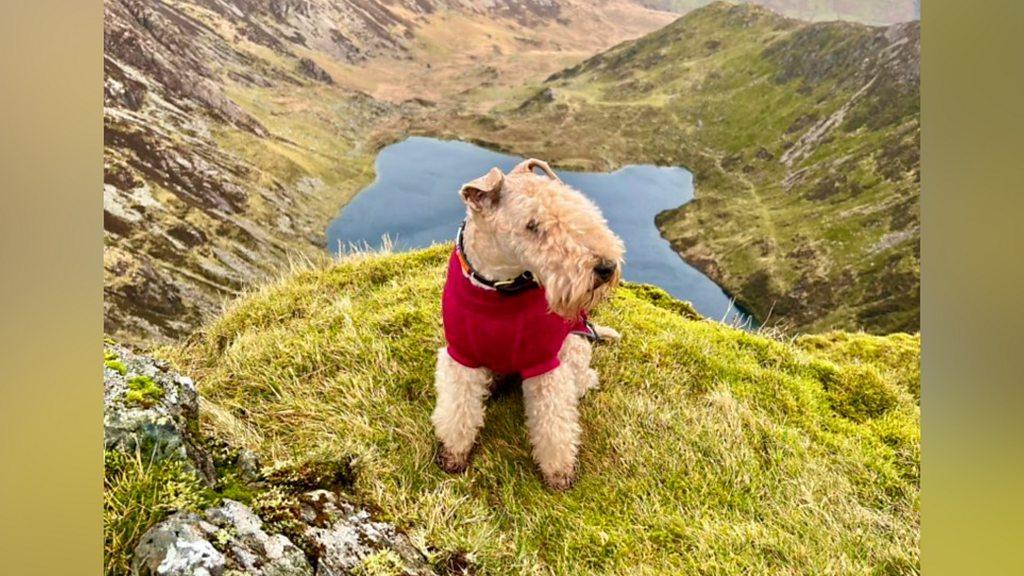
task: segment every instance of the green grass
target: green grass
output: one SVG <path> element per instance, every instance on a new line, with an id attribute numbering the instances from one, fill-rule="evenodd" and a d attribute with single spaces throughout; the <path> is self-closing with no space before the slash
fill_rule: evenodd
<path id="1" fill-rule="evenodd" d="M 434 547 L 439 558 L 461 553 L 482 574 L 578 574 L 910 574 L 919 572 L 919 475 L 918 336 L 833 333 L 783 342 L 693 317 L 688 308 L 647 287 L 624 286 L 594 313 L 595 319 L 624 333 L 622 342 L 597 347 L 594 361 L 603 385 L 582 399 L 581 415 L 584 432 L 578 485 L 566 493 L 551 493 L 542 486 L 531 460 L 519 392 L 500 394 L 489 402 L 486 425 L 467 474 L 449 477 L 433 464 L 435 444 L 429 420 L 434 398 L 432 380 L 435 352 L 443 344 L 438 309 L 449 245 L 410 253 L 356 256 L 334 265 L 300 270 L 239 300 L 194 340 L 171 352 L 179 370 L 196 378 L 204 399 L 203 429 L 234 446 L 254 449 L 270 466 L 296 466 L 308 461 L 340 463 L 354 498 Z"/>
<path id="2" fill-rule="evenodd" d="M 182 510 L 195 510 L 214 503 L 211 493 L 205 489 L 196 474 L 181 461 L 157 462 L 145 455 L 105 452 L 105 460 L 103 520 L 104 524 L 104 573 L 110 576 L 131 575 L 131 554 L 143 533 L 151 526 L 175 512 Z"/>

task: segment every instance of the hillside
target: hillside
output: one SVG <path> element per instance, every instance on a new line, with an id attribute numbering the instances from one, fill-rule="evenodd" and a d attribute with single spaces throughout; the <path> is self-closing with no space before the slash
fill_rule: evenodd
<path id="1" fill-rule="evenodd" d="M 381 144 L 397 137 L 400 119 L 433 111 L 437 101 L 462 98 L 465 110 L 488 105 L 497 93 L 540 80 L 547 75 L 621 41 L 651 31 L 671 21 L 671 14 L 649 10 L 626 0 L 599 2 L 501 0 L 484 4 L 444 0 L 275 0 L 270 2 L 190 0 L 104 0 L 104 58 L 104 332 L 132 342 L 168 342 L 190 332 L 246 286 L 274 272 L 290 259 L 319 254 L 324 250 L 323 229 L 349 197 L 371 181 L 373 157 Z M 459 95 L 472 88 L 473 100 Z"/>
<path id="2" fill-rule="evenodd" d="M 520 399 L 514 389 L 491 399 L 485 430 L 467 474 L 448 477 L 433 464 L 434 441 L 430 425 L 434 352 L 441 343 L 438 303 L 449 245 L 411 253 L 352 257 L 337 264 L 309 266 L 245 296 L 186 344 L 167 351 L 177 369 L 195 378 L 201 396 L 203 431 L 234 449 L 251 449 L 272 472 L 302 467 L 305 462 L 334 463 L 348 498 L 404 530 L 443 574 L 466 568 L 475 573 L 738 574 L 916 573 L 919 569 L 919 337 L 832 333 L 781 342 L 693 317 L 687 306 L 650 287 L 627 285 L 595 313 L 599 321 L 623 332 L 622 342 L 598 347 L 594 361 L 603 385 L 582 400 L 583 443 L 580 481 L 570 492 L 548 493 L 535 474 L 526 438 Z M 266 530 L 288 530 L 288 488 L 254 495 L 236 487 L 229 492 L 265 514 Z M 135 485 L 122 480 L 109 483 L 121 495 Z M 179 494 L 189 508 L 198 503 Z M 149 524 L 168 512 L 147 516 Z"/>
<path id="3" fill-rule="evenodd" d="M 920 0 L 739 0 L 743 2 L 760 5 L 785 16 L 810 21 L 848 20 L 869 24 L 891 24 L 920 19 Z M 641 0 L 644 5 L 658 9 L 685 13 L 711 3 L 714 0 Z"/>
<path id="4" fill-rule="evenodd" d="M 440 124 L 424 120 L 416 129 L 423 133 L 466 138 L 497 148 L 556 161 L 560 166 L 608 169 L 630 162 L 685 166 L 695 174 L 695 201 L 659 215 L 658 226 L 680 254 L 726 289 L 759 318 L 793 330 L 863 329 L 875 333 L 918 330 L 919 303 L 920 120 L 919 81 L 920 25 L 916 22 L 884 28 L 848 23 L 809 23 L 788 19 L 756 6 L 716 3 L 687 14 L 663 29 L 623 44 L 549 77 L 526 99 L 485 114 L 461 114 Z"/>

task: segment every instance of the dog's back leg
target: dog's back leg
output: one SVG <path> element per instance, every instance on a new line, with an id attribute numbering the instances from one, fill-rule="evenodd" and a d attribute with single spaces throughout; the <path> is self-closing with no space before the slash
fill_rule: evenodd
<path id="1" fill-rule="evenodd" d="M 493 375 L 486 368 L 468 368 L 453 360 L 444 347 L 438 353 L 435 381 L 437 396 L 436 405 L 431 418 L 441 446 L 437 461 L 446 472 L 455 473 L 464 471 L 468 463 L 469 455 L 480 429 L 484 423 L 485 401 L 490 392 L 490 385 Z"/>

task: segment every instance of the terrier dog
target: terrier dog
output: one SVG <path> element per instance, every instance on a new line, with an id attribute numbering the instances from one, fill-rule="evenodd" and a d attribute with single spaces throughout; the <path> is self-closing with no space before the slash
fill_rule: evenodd
<path id="1" fill-rule="evenodd" d="M 440 445 L 437 463 L 450 474 L 464 471 L 477 436 L 484 423 L 485 404 L 496 376 L 521 375 L 527 427 L 534 459 L 549 489 L 564 490 L 575 482 L 577 454 L 581 435 L 577 407 L 579 399 L 598 383 L 596 372 L 590 367 L 592 339 L 618 339 L 617 331 L 589 324 L 586 313 L 618 284 L 624 252 L 623 242 L 611 231 L 597 206 L 579 192 L 564 184 L 544 161 L 529 158 L 505 175 L 497 168 L 461 187 L 460 195 L 468 210 L 450 260 L 442 303 L 446 347 L 438 351 L 435 382 L 437 398 L 432 420 Z"/>

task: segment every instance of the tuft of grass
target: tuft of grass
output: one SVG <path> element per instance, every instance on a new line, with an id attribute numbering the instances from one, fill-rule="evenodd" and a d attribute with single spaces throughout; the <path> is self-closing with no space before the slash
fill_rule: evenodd
<path id="1" fill-rule="evenodd" d="M 104 498 L 103 520 L 104 524 L 104 573 L 110 576 L 131 575 L 131 555 L 141 536 L 149 527 L 180 510 L 196 510 L 213 503 L 213 496 L 203 486 L 202 482 L 186 464 L 180 461 L 156 461 L 139 453 L 131 454 L 109 451 L 105 455 Z"/>
<path id="2" fill-rule="evenodd" d="M 783 342 L 690 316 L 655 290 L 628 284 L 594 312 L 594 319 L 624 333 L 621 342 L 598 346 L 593 360 L 603 385 L 580 402 L 583 437 L 577 485 L 565 494 L 544 489 L 532 463 L 519 393 L 500 394 L 489 401 L 485 427 L 467 473 L 450 477 L 433 464 L 435 441 L 430 423 L 435 355 L 443 341 L 439 317 L 440 295 L 450 244 L 424 250 L 390 255 L 361 254 L 330 266 L 302 269 L 237 301 L 196 339 L 171 352 L 179 369 L 194 376 L 204 397 L 204 428 L 234 446 L 253 449 L 271 469 L 320 462 L 342 463 L 353 498 L 434 547 L 450 562 L 482 573 L 731 574 L 916 573 L 919 569 L 919 409 L 914 392 L 919 338 L 836 333 Z M 288 499 L 262 495 L 258 507 L 289 509 Z"/>
<path id="3" fill-rule="evenodd" d="M 144 407 L 149 407 L 153 405 L 162 398 L 165 392 L 151 377 L 144 375 L 138 375 L 129 379 L 127 383 L 128 391 L 125 398 L 127 402 L 136 403 Z"/>

